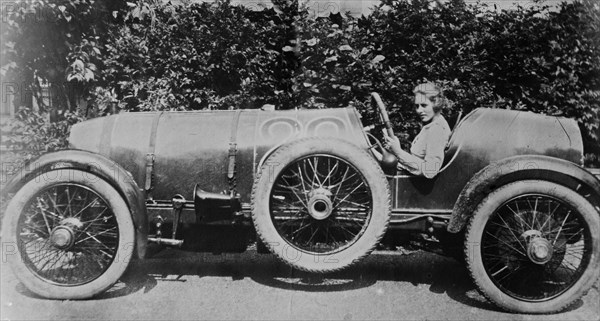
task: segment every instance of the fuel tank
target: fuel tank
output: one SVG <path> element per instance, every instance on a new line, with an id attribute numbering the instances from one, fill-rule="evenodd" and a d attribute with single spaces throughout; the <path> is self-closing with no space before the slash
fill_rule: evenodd
<path id="1" fill-rule="evenodd" d="M 90 120 L 73 126 L 69 140 L 71 147 L 101 154 L 116 162 L 131 173 L 138 185 L 143 189 L 150 190 L 151 197 L 158 200 L 170 200 L 173 195 L 180 194 L 189 200 L 193 199 L 193 191 L 196 184 L 203 190 L 216 193 L 227 191 L 234 185 L 243 202 L 249 202 L 252 186 L 256 172 L 271 152 L 284 143 L 304 137 L 315 136 L 340 138 L 366 148 L 367 144 L 358 112 L 353 108 L 337 109 L 270 111 L 254 110 L 163 112 L 124 113 Z M 230 176 L 232 168 L 237 175 Z"/>

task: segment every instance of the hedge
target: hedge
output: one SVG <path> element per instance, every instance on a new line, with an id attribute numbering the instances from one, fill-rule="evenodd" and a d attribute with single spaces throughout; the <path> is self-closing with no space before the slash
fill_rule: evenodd
<path id="1" fill-rule="evenodd" d="M 354 105 L 369 118 L 368 93 L 376 90 L 389 105 L 393 122 L 405 143 L 419 130 L 419 122 L 411 106 L 411 89 L 417 82 L 427 80 L 436 81 L 446 88 L 451 105 L 445 112 L 452 121 L 460 110 L 466 113 L 477 107 L 507 108 L 575 118 L 580 126 L 584 137 L 587 166 L 600 166 L 600 6 L 592 0 L 564 3 L 557 9 L 537 5 L 508 11 L 487 10 L 483 4 L 467 4 L 462 0 L 452 0 L 443 5 L 427 0 L 384 0 L 368 17 L 354 18 L 347 16 L 313 19 L 305 9 L 290 1 L 276 0 L 276 8 L 260 12 L 230 5 L 228 1 L 182 5 L 140 2 L 130 3 L 128 8 L 113 11 L 114 19 L 106 33 L 90 45 L 76 47 L 78 51 L 91 53 L 66 56 L 71 67 L 64 73 L 73 82 L 85 83 L 82 95 L 87 99 L 86 118 L 122 111 L 256 108 L 268 103 L 280 109 L 299 108 L 331 108 Z M 73 70 L 81 70 L 92 64 L 98 68 L 90 71 L 93 77 L 73 77 Z"/>

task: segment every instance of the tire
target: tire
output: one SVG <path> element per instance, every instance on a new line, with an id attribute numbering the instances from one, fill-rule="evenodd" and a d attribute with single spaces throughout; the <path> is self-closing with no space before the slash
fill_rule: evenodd
<path id="1" fill-rule="evenodd" d="M 16 276 L 27 289 L 40 296 L 52 299 L 82 299 L 91 297 L 104 291 L 116 283 L 127 267 L 135 247 L 134 227 L 127 204 L 116 190 L 104 180 L 92 174 L 77 170 L 62 169 L 44 173 L 25 184 L 13 197 L 6 210 L 2 231 L 4 255 Z"/>
<path id="2" fill-rule="evenodd" d="M 467 227 L 464 251 L 469 271 L 477 287 L 488 299 L 501 308 L 512 312 L 529 313 L 551 313 L 563 310 L 587 293 L 599 276 L 600 264 L 600 213 L 583 197 L 567 187 L 542 180 L 525 180 L 508 184 L 499 188 L 486 197 L 477 208 Z"/>
<path id="3" fill-rule="evenodd" d="M 286 263 L 300 270 L 318 273 L 332 272 L 346 267 L 360 260 L 372 251 L 386 231 L 390 215 L 390 195 L 388 183 L 378 163 L 365 151 L 343 140 L 317 137 L 298 140 L 282 147 L 269 157 L 255 179 L 252 196 L 252 217 L 258 236 L 271 252 Z"/>

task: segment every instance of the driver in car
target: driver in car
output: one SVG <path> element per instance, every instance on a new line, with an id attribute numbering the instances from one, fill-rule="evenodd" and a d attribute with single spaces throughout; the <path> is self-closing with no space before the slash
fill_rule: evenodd
<path id="1" fill-rule="evenodd" d="M 391 137 L 384 132 L 385 138 L 384 147 L 395 155 L 398 159 L 398 169 L 407 171 L 414 175 L 423 176 L 430 179 L 436 176 L 440 170 L 443 162 L 445 148 L 450 137 L 451 131 L 447 122 L 441 113 L 445 106 L 446 102 L 442 89 L 434 83 L 428 82 L 417 85 L 413 91 L 416 110 L 421 119 L 423 126 L 420 132 L 413 141 L 409 152 L 405 151 L 401 148 L 399 140 L 396 136 Z"/>

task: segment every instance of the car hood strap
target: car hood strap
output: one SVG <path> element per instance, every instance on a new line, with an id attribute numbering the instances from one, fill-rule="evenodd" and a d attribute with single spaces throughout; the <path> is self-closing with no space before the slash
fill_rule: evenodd
<path id="1" fill-rule="evenodd" d="M 227 175 L 229 186 L 230 193 L 235 196 L 236 184 L 236 174 L 235 170 L 236 166 L 237 142 L 237 133 L 239 122 L 240 117 L 242 110 L 237 110 L 233 118 L 231 126 L 231 132 L 229 146 L 228 160 L 229 160 L 228 164 Z"/>
<path id="2" fill-rule="evenodd" d="M 162 112 L 157 113 L 153 121 L 150 136 L 147 154 L 146 155 L 146 162 L 145 181 L 144 188 L 146 192 L 146 199 L 153 199 L 151 194 L 153 187 L 153 173 L 155 157 L 155 151 L 157 131 L 160 119 L 164 112 L 160 111 Z"/>

